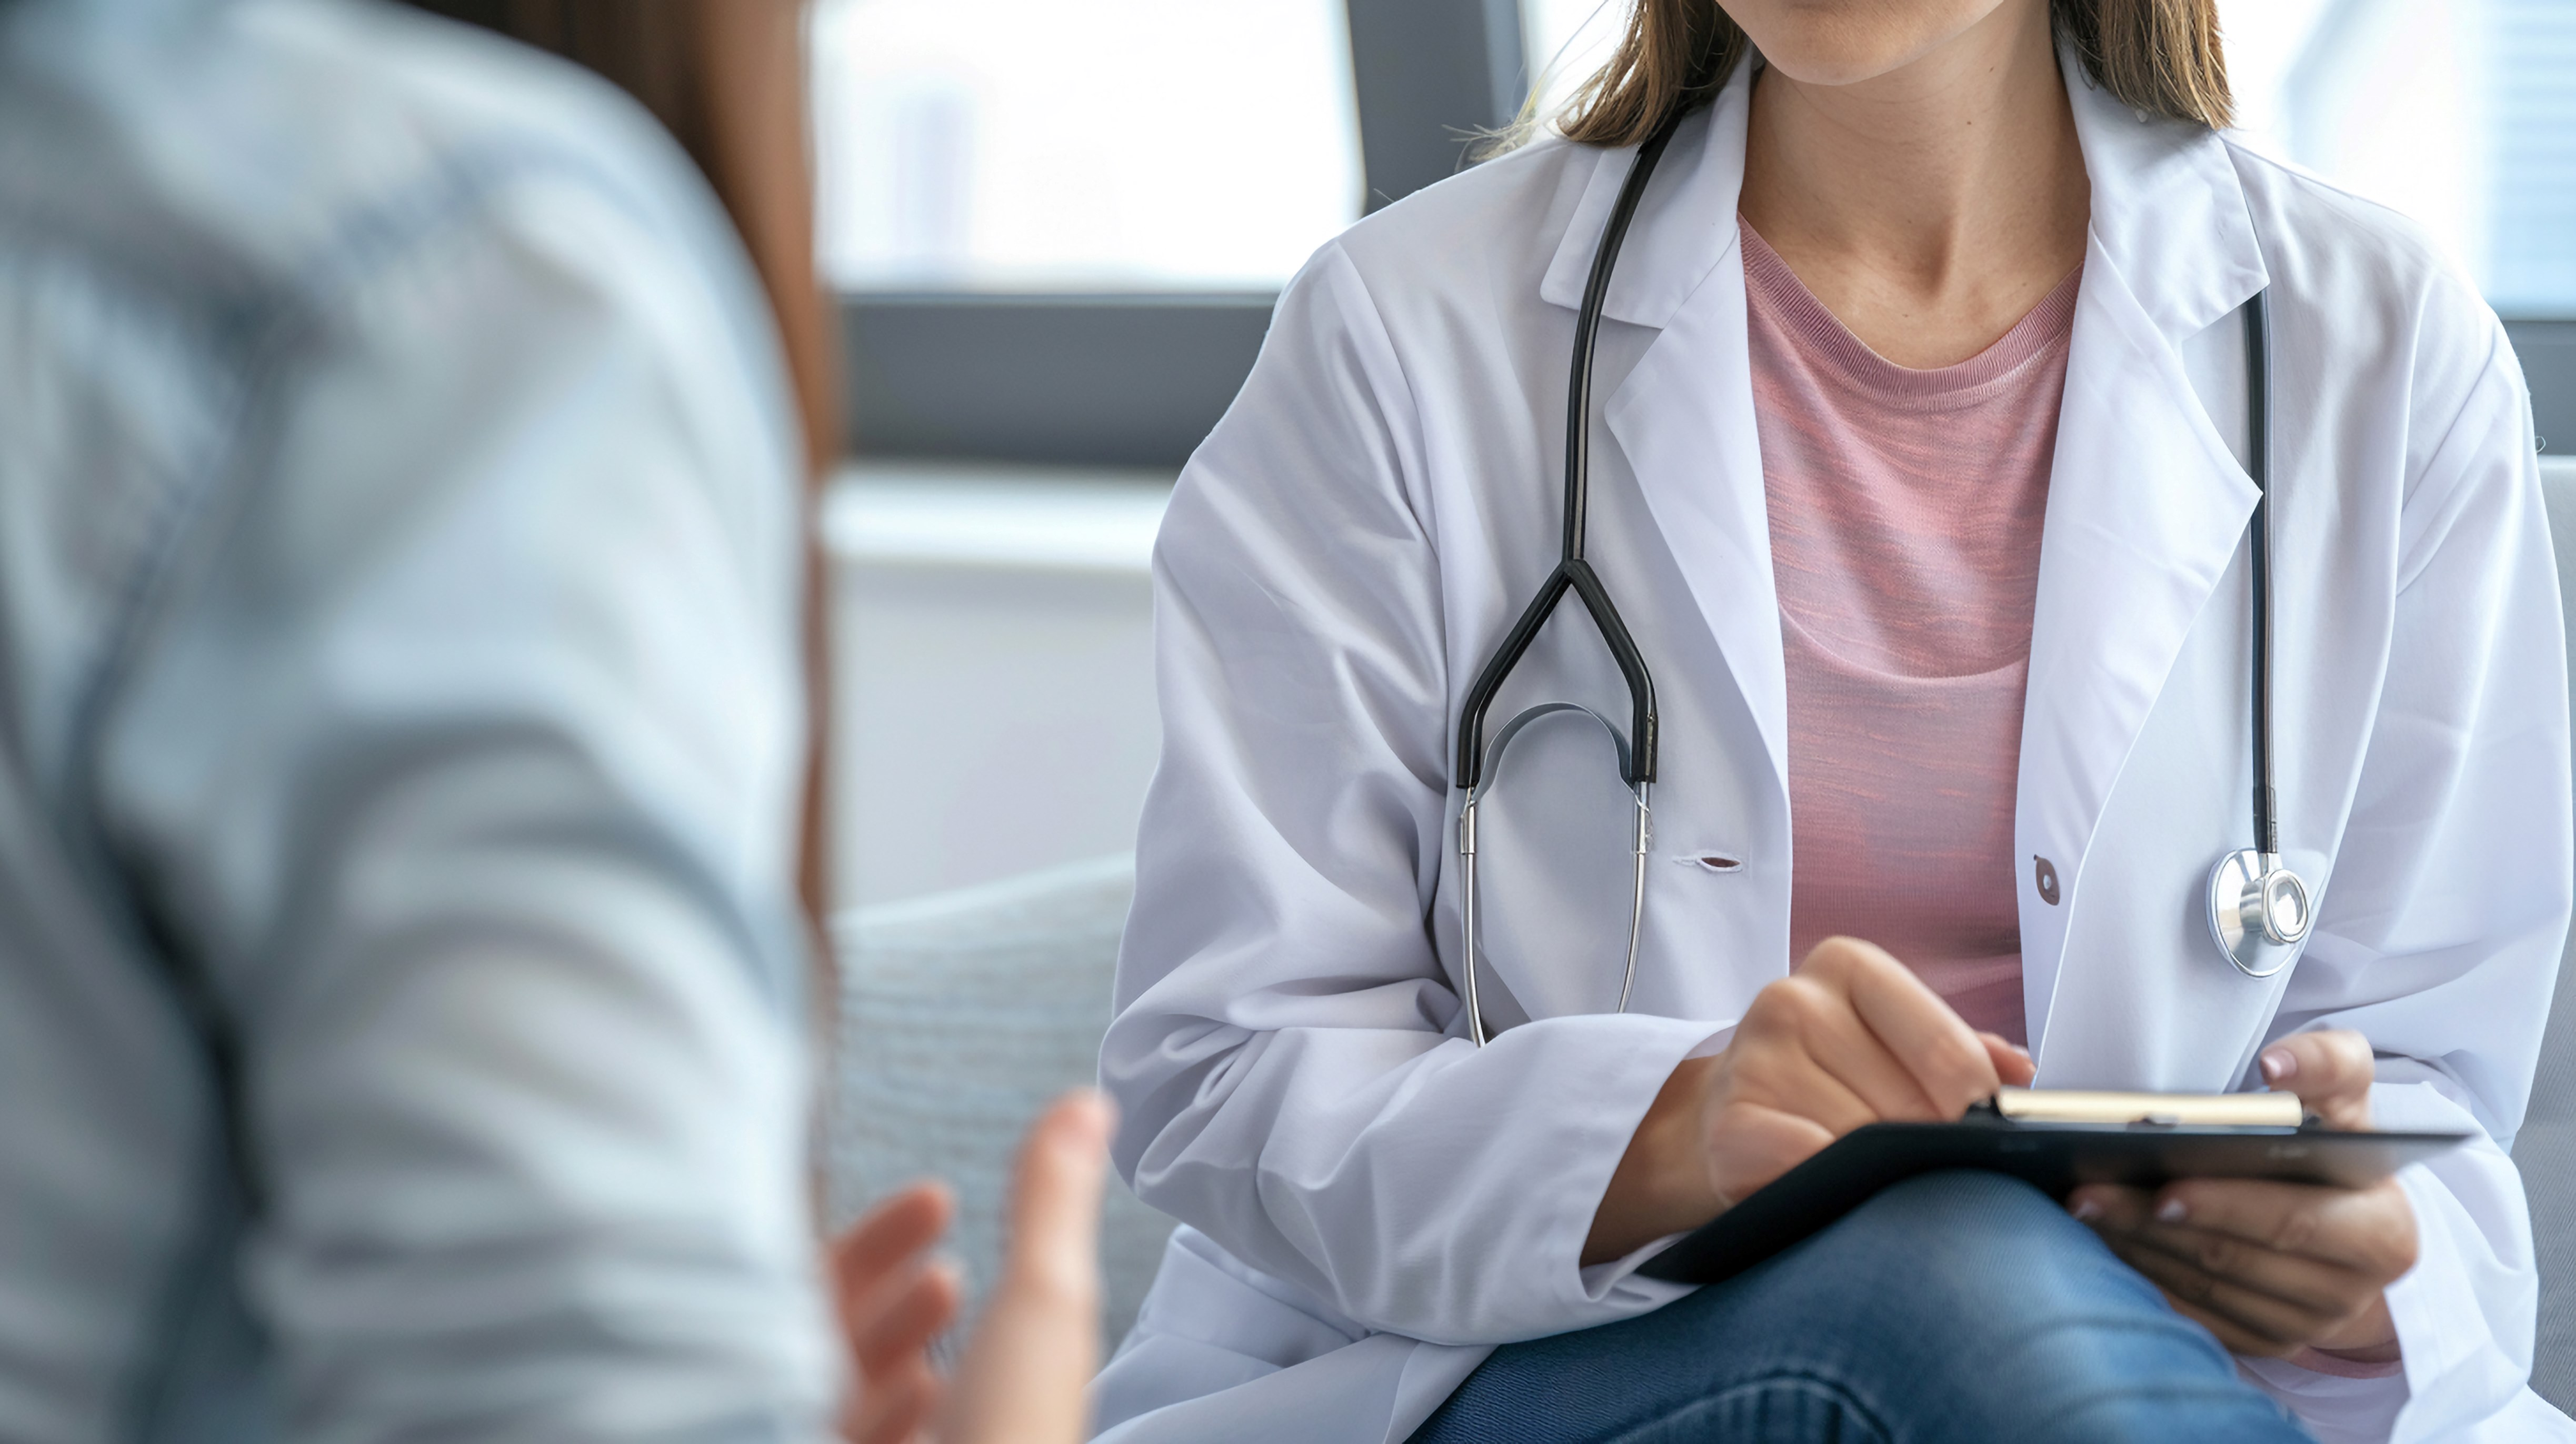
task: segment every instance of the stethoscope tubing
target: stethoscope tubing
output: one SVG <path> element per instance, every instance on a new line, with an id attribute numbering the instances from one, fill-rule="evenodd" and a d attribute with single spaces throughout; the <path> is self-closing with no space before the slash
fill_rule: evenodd
<path id="1" fill-rule="evenodd" d="M 1610 596 L 1584 554 L 1587 537 L 1591 397 L 1598 332 L 1616 259 L 1655 168 L 1684 117 L 1678 109 L 1641 145 L 1605 224 L 1578 310 L 1569 369 L 1560 560 L 1481 670 L 1467 697 L 1457 736 L 1455 784 L 1465 790 L 1457 832 L 1462 864 L 1462 947 L 1469 1034 L 1480 1049 L 1488 1039 L 1480 1004 L 1477 809 L 1484 796 L 1488 755 L 1484 740 L 1488 713 L 1503 685 L 1569 590 L 1582 602 L 1622 674 L 1631 698 L 1631 731 L 1625 738 L 1597 714 L 1619 750 L 1622 775 L 1638 808 L 1633 839 L 1631 924 L 1617 1012 L 1625 1013 L 1631 997 L 1642 930 L 1642 911 L 1651 834 L 1651 794 L 1659 745 L 1659 727 L 1652 675 Z M 1531 713 L 1523 713 L 1495 741 L 1496 756 Z"/>
<path id="2" fill-rule="evenodd" d="M 1465 701 L 1456 744 L 1456 786 L 1471 791 L 1480 783 L 1486 762 L 1485 735 L 1488 715 L 1497 695 L 1563 597 L 1570 591 L 1585 605 L 1630 692 L 1632 719 L 1622 777 L 1632 786 L 1655 778 L 1659 739 L 1652 675 L 1607 590 L 1585 556 L 1588 520 L 1588 471 L 1592 385 L 1597 338 L 1614 265 L 1647 184 L 1683 117 L 1676 113 L 1641 146 L 1604 226 L 1577 315 L 1569 373 L 1561 558 L 1477 676 Z"/>
<path id="3" fill-rule="evenodd" d="M 2249 520 L 2249 582 L 2253 617 L 2252 632 L 2251 724 L 2255 772 L 2253 815 L 2256 849 L 2274 857 L 2279 851 L 2273 727 L 2273 612 L 2271 590 L 2269 343 L 2270 320 L 2268 288 L 2258 292 L 2243 308 L 2247 379 L 2248 473 L 2258 495 Z"/>
<path id="4" fill-rule="evenodd" d="M 1479 1048 L 1488 1040 L 1480 1007 L 1478 972 L 1474 962 L 1479 955 L 1479 871 L 1478 810 L 1499 780 L 1499 771 L 1489 766 L 1486 780 L 1466 791 L 1457 826 L 1457 843 L 1462 862 L 1462 946 L 1466 960 L 1465 985 L 1469 1034 Z M 1648 858 L 1652 842 L 1651 780 L 1639 779 L 1629 783 L 1633 803 L 1631 924 L 1616 1012 L 1625 1013 L 1632 993 L 1639 948 Z M 1497 762 L 1520 731 L 1539 719 L 1558 714 L 1577 714 L 1597 725 L 1613 744 L 1623 776 L 1631 772 L 1629 743 L 1608 720 L 1588 707 L 1566 701 L 1537 704 L 1515 716 L 1493 740 L 1486 759 Z"/>
<path id="5" fill-rule="evenodd" d="M 2257 980 L 2273 978 L 2288 966 L 2311 927 L 2313 902 L 2301 877 L 2282 863 L 2279 853 L 2279 810 L 2275 769 L 2273 683 L 2275 653 L 2271 505 L 2270 311 L 2268 289 L 2256 293 L 2242 308 L 2247 384 L 2247 472 L 2258 494 L 2248 522 L 2248 560 L 2251 621 L 2249 688 L 2254 776 L 2251 800 L 2254 848 L 2225 854 L 2212 869 L 2208 885 L 2210 925 L 2214 943 L 2240 973 Z"/>

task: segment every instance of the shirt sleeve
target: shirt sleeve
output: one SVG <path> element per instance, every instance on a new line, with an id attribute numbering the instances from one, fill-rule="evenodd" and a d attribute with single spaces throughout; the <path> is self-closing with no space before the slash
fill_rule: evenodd
<path id="1" fill-rule="evenodd" d="M 796 650 L 798 466 L 771 341 L 709 207 L 663 206 L 544 167 L 461 178 L 387 211 L 315 276 L 306 308 L 279 321 L 247 405 L 236 465 L 172 562 L 107 717 L 97 784 L 112 843 L 143 907 L 239 1056 L 240 1152 L 256 1204 L 242 1266 L 244 1297 L 274 1345 L 281 1412 L 298 1436 L 387 1439 L 820 1439 L 833 1377 L 804 1192 L 803 956 L 789 878 L 804 743 Z"/>
<path id="2" fill-rule="evenodd" d="M 1679 1292 L 1619 1268 L 1579 1266 L 1591 1219 L 1633 1131 L 1675 1065 L 1711 1036 L 1710 1024 L 1636 1015 L 1553 1016 L 1505 1030 L 1481 1051 L 1463 1036 L 1459 994 L 1430 929 L 1451 812 L 1446 757 L 1450 694 L 1440 559 L 1423 489 L 1420 430 L 1397 355 L 1350 260 L 1328 247 L 1283 295 L 1263 352 L 1237 402 L 1183 474 L 1156 550 L 1156 638 L 1164 748 L 1142 821 L 1134 902 L 1101 1073 L 1124 1111 L 1115 1156 L 1143 1199 L 1193 1225 L 1234 1256 L 1363 1325 L 1438 1343 L 1493 1344 L 1638 1314 Z"/>
<path id="3" fill-rule="evenodd" d="M 2400 1173 L 2420 1234 L 2418 1264 L 2387 1293 L 2405 1358 L 2402 1378 L 2332 1381 L 2273 1366 L 2255 1375 L 2294 1407 L 2314 1406 L 2317 1425 L 2400 1441 L 2470 1436 L 2475 1426 L 2522 1409 L 2535 1336 L 2536 1272 L 2527 1204 L 2509 1149 L 2526 1104 L 2571 910 L 2571 798 L 2566 654 L 2558 586 L 2523 380 L 2493 318 L 2470 297 L 2455 309 L 2485 319 L 2483 329 L 2418 361 L 2431 392 L 2457 398 L 2412 445 L 2389 666 L 2332 888 L 2336 903 L 2291 979 L 2272 1034 L 2345 1027 L 2367 1035 L 2380 1057 L 2373 1120 L 2381 1128 L 2471 1131 L 2472 1143 Z"/>

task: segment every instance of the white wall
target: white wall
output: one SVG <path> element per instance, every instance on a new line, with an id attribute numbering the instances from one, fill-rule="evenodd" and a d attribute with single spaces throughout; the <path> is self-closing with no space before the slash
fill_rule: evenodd
<path id="1" fill-rule="evenodd" d="M 875 464 L 852 467 L 837 478 L 824 507 L 823 528 L 833 607 L 832 777 L 835 901 L 844 906 L 905 898 L 1131 848 L 1139 808 L 1159 744 L 1151 677 L 1149 552 L 1172 479 L 1168 474 Z"/>

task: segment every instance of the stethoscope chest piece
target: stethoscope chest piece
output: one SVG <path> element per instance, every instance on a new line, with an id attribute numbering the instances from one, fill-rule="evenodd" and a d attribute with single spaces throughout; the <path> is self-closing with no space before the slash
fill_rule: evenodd
<path id="1" fill-rule="evenodd" d="M 2312 915 L 2310 898 L 2303 880 L 2280 862 L 2278 855 L 2247 848 L 2223 856 L 2214 867 L 2209 881 L 2208 912 L 2214 939 L 2236 968 L 2250 977 L 2268 978 L 2285 968 L 2308 934 Z"/>

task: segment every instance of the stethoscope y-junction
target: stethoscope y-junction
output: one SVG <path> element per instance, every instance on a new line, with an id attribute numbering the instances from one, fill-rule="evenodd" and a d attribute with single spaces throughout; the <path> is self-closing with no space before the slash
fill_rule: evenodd
<path id="1" fill-rule="evenodd" d="M 1477 815 L 1492 792 L 1500 758 L 1531 722 L 1565 713 L 1589 718 L 1607 733 L 1634 804 L 1629 935 L 1617 1012 L 1628 1006 L 1641 934 L 1658 741 L 1653 677 L 1601 579 L 1585 555 L 1590 421 L 1596 340 L 1614 265 L 1646 186 L 1680 122 L 1677 116 L 1663 124 L 1640 148 L 1604 226 L 1577 315 L 1569 374 L 1561 557 L 1475 678 L 1466 698 L 1456 740 L 1454 784 L 1465 792 L 1456 832 L 1462 863 L 1462 956 L 1469 1034 L 1479 1047 L 1488 1040 L 1477 987 L 1480 925 Z M 2208 876 L 2207 913 L 2214 939 L 2231 964 L 2249 977 L 2268 978 L 2284 968 L 2308 933 L 2312 910 L 2306 883 L 2280 860 L 2272 738 L 2272 627 L 2269 498 L 2269 293 L 2259 291 L 2242 309 L 2246 353 L 2249 473 L 2259 493 L 2249 523 L 2252 635 L 2253 847 L 2224 854 Z M 1626 732 L 1591 708 L 1563 701 L 1538 704 L 1516 715 L 1486 744 L 1486 722 L 1492 703 L 1566 595 L 1579 599 L 1624 680 L 1632 711 Z"/>

